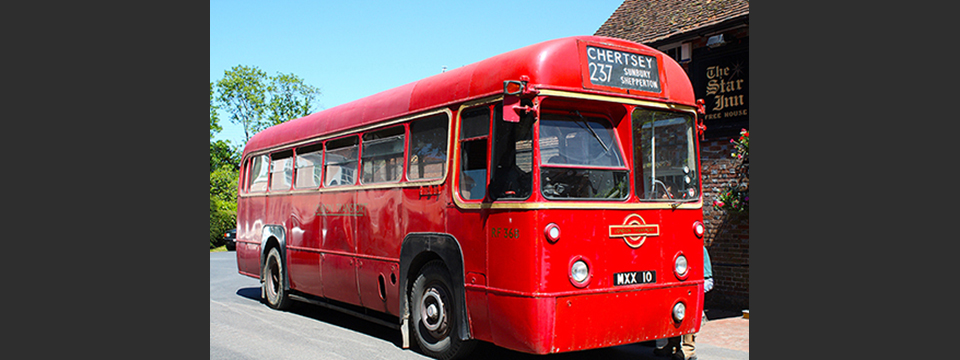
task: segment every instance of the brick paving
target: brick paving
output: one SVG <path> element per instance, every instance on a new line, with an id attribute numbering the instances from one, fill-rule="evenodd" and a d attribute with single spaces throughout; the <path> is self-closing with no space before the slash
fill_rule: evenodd
<path id="1" fill-rule="evenodd" d="M 697 344 L 707 344 L 728 349 L 740 351 L 749 352 L 749 320 L 742 317 L 742 314 L 730 311 L 716 310 L 708 309 L 707 312 L 708 321 L 702 324 L 701 329 L 696 338 Z"/>

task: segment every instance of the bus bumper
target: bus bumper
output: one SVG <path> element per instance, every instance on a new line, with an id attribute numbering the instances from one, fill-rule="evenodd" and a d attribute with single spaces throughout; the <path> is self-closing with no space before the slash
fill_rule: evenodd
<path id="1" fill-rule="evenodd" d="M 565 295 L 553 297 L 527 297 L 490 294 L 489 312 L 493 340 L 497 345 L 519 351 L 538 354 L 556 353 L 622 345 L 682 335 L 699 331 L 703 306 L 702 283 L 693 283 L 688 285 L 638 289 L 626 291 Z M 673 320 L 672 311 L 676 302 L 683 302 L 686 309 L 685 317 L 680 323 Z"/>

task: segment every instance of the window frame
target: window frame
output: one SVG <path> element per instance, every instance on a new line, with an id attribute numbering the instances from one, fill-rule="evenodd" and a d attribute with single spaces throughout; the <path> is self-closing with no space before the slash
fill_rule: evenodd
<path id="1" fill-rule="evenodd" d="M 360 154 L 358 158 L 359 183 L 362 185 L 391 184 L 399 183 L 405 181 L 405 164 L 407 157 L 407 137 L 408 131 L 407 124 L 392 125 L 369 130 L 360 134 Z M 367 174 L 366 163 L 371 162 L 371 170 L 376 170 L 377 160 L 384 160 L 388 158 L 383 156 L 367 156 L 365 155 L 368 144 L 373 144 L 386 143 L 392 138 L 398 138 L 402 148 L 401 155 L 398 163 L 392 166 L 399 165 L 400 169 L 396 174 L 396 179 L 380 181 L 365 181 Z M 367 136 L 382 133 L 395 132 L 398 127 L 401 130 L 399 134 L 394 134 L 367 140 Z M 388 160 L 384 165 L 383 169 L 386 170 L 390 167 Z M 377 172 L 371 172 L 371 178 L 376 179 Z M 396 159 L 395 156 L 388 159 Z"/>
<path id="2" fill-rule="evenodd" d="M 610 132 L 608 147 L 617 152 L 619 166 L 564 163 L 549 163 L 544 154 L 542 143 L 544 117 L 553 117 L 548 121 L 575 121 L 574 116 L 559 109 L 547 108 L 542 110 L 541 115 L 536 124 L 537 157 L 541 160 L 536 165 L 539 178 L 538 191 L 543 198 L 549 201 L 599 201 L 622 202 L 629 199 L 632 195 L 631 188 L 633 180 L 631 167 L 628 165 L 629 159 L 624 151 L 624 146 L 617 126 L 608 115 L 583 109 L 580 114 L 588 127 L 590 122 L 597 121 L 603 122 L 604 128 Z M 601 171 L 608 172 L 613 177 L 622 176 L 626 187 L 625 192 L 622 196 L 613 198 L 599 197 L 580 197 L 572 196 L 566 197 L 554 196 L 545 192 L 546 181 L 544 172 L 554 172 L 563 170 L 578 172 L 586 172 Z M 558 151 L 563 146 L 572 146 L 568 144 L 562 146 L 558 143 Z"/>
<path id="3" fill-rule="evenodd" d="M 703 198 L 703 176 L 699 167 L 702 161 L 697 136 L 697 116 L 688 112 L 652 108 L 640 106 L 636 106 L 629 111 L 631 126 L 631 139 L 635 143 L 632 164 L 633 173 L 630 180 L 633 184 L 634 191 L 633 198 L 642 203 L 697 203 Z M 691 179 L 696 179 L 696 186 L 686 186 L 687 189 L 695 189 L 695 196 L 676 198 L 670 197 L 666 198 L 648 197 L 645 181 L 647 177 L 644 165 L 645 161 L 643 154 L 645 147 L 644 142 L 635 138 L 638 130 L 643 128 L 643 119 L 638 127 L 634 114 L 638 111 L 657 112 L 661 114 L 672 114 L 678 118 L 684 118 L 683 124 L 687 126 L 684 131 L 686 147 L 687 162 L 684 166 L 694 173 L 685 175 L 681 174 L 667 175 L 675 177 L 692 175 Z M 668 190 L 668 185 L 663 180 L 656 180 L 658 166 L 655 161 L 650 178 L 662 185 L 664 190 Z M 664 139 L 664 143 L 656 142 L 652 153 L 656 156 L 658 148 L 663 147 L 669 149 L 671 145 L 676 146 L 676 143 L 669 143 Z M 670 185 L 683 184 L 678 181 L 672 181 Z M 651 185 L 651 191 L 654 195 L 658 192 Z M 653 123 L 668 120 L 652 120 Z M 667 165 L 663 168 L 675 167 Z M 671 170 L 661 170 L 666 173 Z"/>
<path id="4" fill-rule="evenodd" d="M 323 170 L 325 155 L 324 146 L 323 142 L 314 143 L 301 146 L 294 149 L 293 190 L 305 190 L 318 189 L 323 187 L 323 182 L 324 174 Z M 311 154 L 319 154 L 319 163 L 315 162 L 312 165 L 314 173 L 319 165 L 320 171 L 318 183 L 314 186 L 304 186 L 298 187 L 297 185 L 300 178 L 300 172 L 302 168 L 307 167 L 301 165 L 300 159 Z"/>
<path id="5" fill-rule="evenodd" d="M 446 112 L 441 112 L 415 118 L 405 123 L 407 134 L 405 149 L 406 153 L 405 158 L 405 170 L 403 176 L 404 181 L 413 183 L 426 182 L 431 182 L 445 179 L 447 173 L 450 156 L 450 115 Z M 425 163 L 418 158 L 417 164 L 412 163 L 415 148 L 412 142 L 415 140 L 413 128 L 414 122 L 437 121 L 443 123 L 442 130 L 443 146 L 437 148 L 442 150 L 442 160 L 437 163 L 441 165 L 441 170 L 438 177 L 422 177 L 414 179 L 410 179 L 410 174 L 414 169 L 415 165 L 418 169 L 422 163 L 424 168 L 433 163 Z"/>
<path id="6" fill-rule="evenodd" d="M 496 102 L 478 104 L 463 107 L 458 111 L 457 136 L 457 153 L 456 153 L 458 168 L 456 169 L 457 177 L 457 183 L 454 192 L 459 199 L 465 202 L 479 203 L 486 200 L 488 191 L 490 178 L 492 135 L 491 135 L 494 118 Z M 466 198 L 463 193 L 464 189 L 462 184 L 465 175 L 464 166 L 465 166 L 463 153 L 466 143 L 474 143 L 474 142 L 484 141 L 484 157 L 483 162 L 484 178 L 482 181 L 483 191 L 483 195 L 478 198 Z M 464 114 L 475 111 L 479 112 L 481 109 L 486 110 L 487 123 L 486 124 L 486 132 L 481 135 L 465 137 L 464 132 L 464 125 L 465 121 Z M 475 184 L 478 181 L 474 179 Z"/>
<path id="7" fill-rule="evenodd" d="M 491 139 L 490 149 L 488 153 L 489 161 L 487 191 L 486 201 L 495 202 L 525 202 L 535 198 L 536 189 L 533 188 L 537 165 L 534 160 L 535 149 L 537 140 L 536 135 L 538 119 L 531 113 L 521 115 L 520 120 L 516 123 L 503 120 L 503 106 L 493 106 L 493 114 L 491 122 Z M 524 174 L 514 174 L 515 178 L 511 179 L 511 173 L 516 169 L 523 173 L 521 165 L 518 161 L 520 152 L 517 147 L 520 143 L 529 141 L 529 149 L 522 152 L 530 152 L 529 172 Z M 517 185 L 523 187 L 529 185 L 529 189 L 518 189 L 527 191 L 526 195 L 518 194 L 512 190 L 507 190 L 501 195 L 492 195 L 511 184 L 514 179 Z M 502 156 L 510 153 L 514 154 L 512 167 L 508 170 L 498 170 Z M 515 140 L 511 145 L 507 141 L 506 136 L 519 136 L 524 129 L 519 126 L 528 126 L 527 135 L 531 138 L 522 140 Z M 521 99 L 521 106 L 532 106 L 532 101 L 525 99 Z M 501 147 L 506 145 L 504 153 L 500 153 Z M 524 124 L 527 120 L 530 124 Z"/>
<path id="8" fill-rule="evenodd" d="M 294 154 L 293 149 L 288 149 L 270 153 L 270 166 L 268 180 L 268 192 L 278 192 L 291 191 L 293 184 Z M 290 179 L 285 188 L 274 188 L 275 174 L 283 174 L 285 182 L 288 172 Z M 278 161 L 284 161 L 283 169 L 277 172 L 276 166 Z"/>
<path id="9" fill-rule="evenodd" d="M 246 192 L 256 194 L 267 193 L 269 188 L 270 160 L 269 154 L 261 154 L 250 157 L 250 165 L 248 175 L 249 179 Z M 253 189 L 254 185 L 258 184 L 258 179 L 260 179 L 260 173 L 265 173 L 265 180 L 261 182 L 264 183 L 263 189 L 257 190 Z M 265 169 L 265 171 L 261 171 L 257 174 L 253 174 L 254 168 L 254 162 L 258 160 L 261 160 L 260 170 Z M 267 161 L 262 161 L 265 157 Z"/>
<path id="10" fill-rule="evenodd" d="M 360 137 L 363 133 L 357 132 L 324 141 L 324 147 L 323 180 L 321 188 L 339 188 L 347 186 L 353 186 L 358 185 L 359 181 L 358 173 L 360 169 L 361 149 Z M 336 185 L 331 185 L 327 182 L 329 181 L 328 166 L 334 164 L 346 164 L 351 162 L 355 163 L 352 170 L 353 181 L 348 184 L 340 183 Z M 336 147 L 332 151 L 354 147 L 356 156 L 352 161 L 331 163 L 329 157 L 331 151 L 329 143 L 333 143 L 346 140 L 352 137 L 356 141 L 350 145 Z M 341 170 L 339 179 L 343 179 L 342 171 L 344 167 L 340 166 Z"/>

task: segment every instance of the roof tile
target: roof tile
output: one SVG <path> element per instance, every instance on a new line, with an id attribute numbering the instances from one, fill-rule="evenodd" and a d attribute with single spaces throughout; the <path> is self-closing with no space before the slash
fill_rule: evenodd
<path id="1" fill-rule="evenodd" d="M 673 35 L 687 32 L 715 24 L 740 16 L 749 14 L 749 0 L 626 0 L 597 31 L 594 35 L 619 38 L 640 43 L 647 43 L 664 39 Z"/>

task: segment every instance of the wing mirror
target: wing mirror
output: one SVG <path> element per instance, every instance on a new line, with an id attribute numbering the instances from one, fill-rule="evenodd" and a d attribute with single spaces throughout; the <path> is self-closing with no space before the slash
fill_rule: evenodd
<path id="1" fill-rule="evenodd" d="M 537 95 L 538 91 L 528 86 L 529 77 L 523 74 L 519 81 L 515 80 L 508 80 L 503 82 L 503 120 L 509 122 L 519 122 L 522 115 L 532 112 L 536 119 L 538 116 L 539 110 L 536 105 L 530 106 L 521 105 L 521 99 L 526 98 L 531 98 Z"/>

